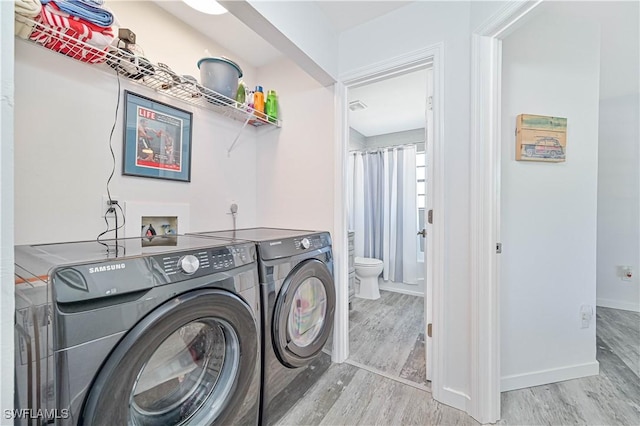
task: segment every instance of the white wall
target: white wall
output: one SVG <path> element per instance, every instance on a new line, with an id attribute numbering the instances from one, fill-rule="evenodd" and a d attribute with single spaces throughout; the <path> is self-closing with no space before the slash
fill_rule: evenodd
<path id="1" fill-rule="evenodd" d="M 503 247 L 501 258 L 501 363 L 503 391 L 569 379 L 598 373 L 595 338 L 595 317 L 588 328 L 581 330 L 580 305 L 596 306 L 596 236 L 597 214 L 599 59 L 600 40 L 599 27 L 595 22 L 573 18 L 555 12 L 551 4 L 546 13 L 540 13 L 503 41 L 501 232 Z M 516 116 L 522 113 L 567 117 L 568 121 L 566 163 L 515 162 L 515 130 Z"/>
<path id="2" fill-rule="evenodd" d="M 271 22 L 329 74 L 333 77 L 337 77 L 338 65 L 336 51 L 338 47 L 338 36 L 323 11 L 313 2 L 296 2 L 262 1 L 249 0 L 249 2 L 257 11 Z"/>
<path id="3" fill-rule="evenodd" d="M 424 151 L 425 135 L 425 129 L 415 129 L 367 137 L 363 135 L 354 129 L 350 127 L 349 140 L 349 150 L 362 150 L 379 148 L 410 144 L 416 144 L 418 152 Z"/>
<path id="4" fill-rule="evenodd" d="M 322 86 L 288 59 L 282 59 L 259 69 L 259 78 L 265 87 L 275 89 L 279 98 L 279 113 L 285 124 L 282 128 L 265 133 L 257 145 L 257 225 L 265 226 L 334 231 L 333 219 L 334 205 L 334 102 L 333 89 Z"/>
<path id="5" fill-rule="evenodd" d="M 13 133 L 14 99 L 13 16 L 13 2 L 0 2 L 0 70 L 0 138 L 1 142 L 0 147 L 0 377 L 4 378 L 0 384 L 0 408 L 4 409 L 13 407 L 13 382 L 14 370 L 14 342 L 13 329 L 14 307 L 14 263 L 13 244 L 14 232 L 13 197 L 14 191 L 13 172 L 14 168 L 13 159 L 14 138 Z M 3 415 L 0 424 L 12 424 L 11 419 L 5 419 Z"/>
<path id="6" fill-rule="evenodd" d="M 286 57 L 293 61 L 324 86 L 333 85 L 337 79 L 338 64 L 337 60 L 338 36 L 325 14 L 314 2 L 298 1 L 261 1 L 249 0 L 245 1 L 221 0 L 220 3 L 231 13 L 282 53 Z"/>
<path id="7" fill-rule="evenodd" d="M 444 211 L 433 213 L 444 220 L 445 233 L 444 310 L 447 329 L 443 330 L 447 371 L 441 372 L 444 379 L 443 395 L 447 402 L 462 408 L 461 399 L 467 401 L 469 393 L 469 341 L 470 337 L 469 320 L 469 272 L 469 161 L 470 149 L 469 140 L 470 6 L 468 2 L 416 2 L 345 32 L 340 36 L 340 73 L 344 74 L 392 58 L 419 50 L 437 43 L 444 42 L 444 142 L 445 156 Z"/>
<path id="8" fill-rule="evenodd" d="M 640 166 L 640 97 L 637 93 L 600 100 L 599 143 L 598 210 L 597 290 L 597 305 L 640 312 L 640 270 Z M 632 266 L 635 274 L 631 281 L 621 281 L 618 266 Z"/>
<path id="9" fill-rule="evenodd" d="M 597 290 L 597 305 L 640 311 L 640 281 L 639 277 L 640 259 L 640 138 L 640 39 L 640 4 L 636 2 L 594 2 L 580 8 L 580 12 L 601 22 L 601 54 L 599 140 Z M 617 269 L 619 265 L 632 266 L 636 275 L 631 282 L 621 280 Z"/>
<path id="10" fill-rule="evenodd" d="M 359 132 L 352 128 L 349 128 L 349 150 L 363 150 L 367 148 L 366 141 L 366 137 Z"/>
<path id="11" fill-rule="evenodd" d="M 367 137 L 366 141 L 367 149 L 409 144 L 416 144 L 418 152 L 424 151 L 425 147 L 424 145 L 425 141 L 425 128 L 416 129 L 373 136 Z"/>
<path id="12" fill-rule="evenodd" d="M 16 244 L 75 240 L 95 238 L 106 226 L 100 215 L 100 205 L 112 164 L 109 148 L 109 134 L 113 122 L 117 96 L 117 79 L 107 66 L 90 66 L 22 41 L 16 41 L 15 183 Z M 121 78 L 122 90 L 127 89 L 193 112 L 191 183 L 122 176 L 122 133 L 123 105 L 118 113 L 113 142 L 116 159 L 116 170 L 110 188 L 111 194 L 125 201 L 146 202 L 151 204 L 181 203 L 190 205 L 190 229 L 178 228 L 178 232 L 232 228 L 232 218 L 227 213 L 232 200 L 239 205 L 238 226 L 254 226 L 256 222 L 256 142 L 258 137 L 254 129 L 248 127 L 229 158 L 227 151 L 242 124 L 219 116 L 214 113 L 175 101 Z M 134 27 L 140 43 L 151 61 L 165 63 L 178 72 L 199 76 L 196 63 L 203 55 L 204 48 L 225 54 L 224 50 L 150 2 L 115 2 L 112 6 L 123 25 Z M 250 83 L 256 80 L 256 72 L 249 65 L 240 63 Z M 180 49 L 168 49 L 165 40 L 168 33 L 172 34 L 172 45 Z"/>

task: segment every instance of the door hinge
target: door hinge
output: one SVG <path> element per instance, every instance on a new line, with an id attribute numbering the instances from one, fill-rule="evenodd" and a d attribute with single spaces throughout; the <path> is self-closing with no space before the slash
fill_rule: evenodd
<path id="1" fill-rule="evenodd" d="M 501 254 L 502 252 L 502 243 L 497 243 L 496 248 L 496 252 L 497 254 Z"/>
<path id="2" fill-rule="evenodd" d="M 430 322 L 427 326 L 427 336 L 431 338 L 432 336 L 432 325 Z"/>
<path id="3" fill-rule="evenodd" d="M 429 110 L 433 110 L 433 96 L 429 96 L 427 100 L 427 109 Z"/>
<path id="4" fill-rule="evenodd" d="M 428 212 L 428 216 L 427 220 L 429 224 L 433 224 L 433 211 L 431 208 Z"/>

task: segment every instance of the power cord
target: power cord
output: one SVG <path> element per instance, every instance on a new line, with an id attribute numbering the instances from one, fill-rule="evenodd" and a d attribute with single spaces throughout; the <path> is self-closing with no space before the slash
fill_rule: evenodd
<path id="1" fill-rule="evenodd" d="M 107 195 L 110 207 L 114 204 L 111 195 L 109 186 L 112 179 L 115 173 L 116 161 L 115 155 L 112 142 L 113 140 L 113 136 L 117 122 L 118 115 L 120 106 L 121 93 L 121 84 L 119 74 L 116 69 L 116 74 L 118 86 L 117 95 L 117 102 L 114 117 L 114 121 L 111 130 L 109 138 L 109 147 L 112 158 L 112 169 L 106 184 Z M 118 44 L 120 41 L 118 39 Z"/>
<path id="2" fill-rule="evenodd" d="M 111 249 L 109 245 L 99 240 L 105 235 L 113 230 L 115 233 L 115 243 L 116 257 L 118 253 L 118 230 L 124 227 L 126 220 L 124 211 L 117 200 L 113 200 L 110 191 L 110 183 L 115 173 L 116 163 L 115 153 L 113 147 L 113 136 L 117 122 L 120 107 L 121 91 L 121 83 L 119 73 L 116 68 L 117 86 L 117 101 L 114 115 L 114 119 L 109 138 L 109 147 L 112 159 L 112 169 L 106 183 L 106 188 L 109 208 L 107 210 L 104 215 L 106 229 L 96 237 L 96 241 L 107 248 L 107 253 L 109 253 Z M 115 220 L 115 228 L 112 230 L 107 216 L 111 213 L 113 213 Z M 122 225 L 118 225 L 118 214 L 116 207 L 119 209 L 122 215 Z M 117 42 L 119 46 L 120 40 L 119 38 Z"/>

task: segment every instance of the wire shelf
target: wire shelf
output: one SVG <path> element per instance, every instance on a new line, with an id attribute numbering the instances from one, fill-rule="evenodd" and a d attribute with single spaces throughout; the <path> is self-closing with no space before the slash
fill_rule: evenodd
<path id="1" fill-rule="evenodd" d="M 30 20 L 23 17 L 22 22 L 29 25 L 33 25 L 33 30 L 30 36 L 30 41 L 67 56 L 91 64 L 106 64 L 123 76 L 136 83 L 183 102 L 212 111 L 221 115 L 256 127 L 269 126 L 281 127 L 281 120 L 266 115 L 217 92 L 199 84 L 195 78 L 186 78 L 175 73 L 167 66 L 161 63 L 155 64 L 143 57 L 136 55 L 127 49 L 110 46 L 103 50 L 82 39 L 75 31 L 67 28 L 52 27 L 38 20 Z"/>

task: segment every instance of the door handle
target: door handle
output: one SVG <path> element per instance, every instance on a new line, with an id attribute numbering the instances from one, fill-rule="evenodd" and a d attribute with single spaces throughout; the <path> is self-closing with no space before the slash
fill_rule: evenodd
<path id="1" fill-rule="evenodd" d="M 427 232 L 426 233 L 426 229 L 423 228 L 421 231 L 417 232 L 417 235 L 421 235 L 424 238 L 426 238 Z"/>

